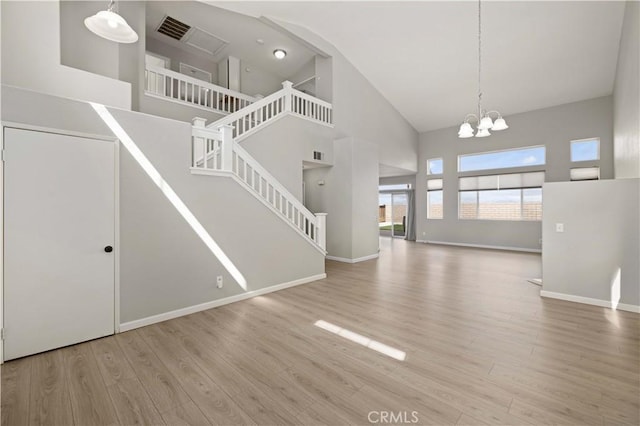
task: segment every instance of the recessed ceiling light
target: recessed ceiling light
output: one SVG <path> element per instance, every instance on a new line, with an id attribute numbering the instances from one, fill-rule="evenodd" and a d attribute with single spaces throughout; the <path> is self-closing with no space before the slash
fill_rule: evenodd
<path id="1" fill-rule="evenodd" d="M 276 59 L 280 60 L 284 58 L 287 54 L 287 52 L 282 49 L 275 49 L 273 53 L 276 58 Z"/>

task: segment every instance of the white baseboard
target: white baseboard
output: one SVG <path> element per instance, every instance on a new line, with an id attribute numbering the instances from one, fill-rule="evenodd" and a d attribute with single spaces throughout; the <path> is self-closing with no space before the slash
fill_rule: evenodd
<path id="1" fill-rule="evenodd" d="M 611 301 L 604 300 L 585 297 L 580 296 L 541 290 L 539 294 L 543 297 L 592 305 L 609 308 L 613 309 Z M 616 310 L 621 310 L 636 313 L 640 313 L 640 306 L 636 305 L 625 304 L 619 303 L 616 308 Z"/>
<path id="2" fill-rule="evenodd" d="M 458 243 L 438 241 L 426 240 L 416 240 L 416 242 L 423 243 L 441 245 L 457 246 L 462 247 L 479 248 L 501 250 L 512 251 L 527 252 L 536 253 L 540 253 L 543 251 L 540 249 L 533 249 L 516 247 L 487 245 L 474 244 Z"/>
<path id="3" fill-rule="evenodd" d="M 379 253 L 376 253 L 371 255 L 352 259 L 327 255 L 325 259 L 336 261 L 347 263 L 356 263 L 369 260 L 375 259 L 379 257 Z"/>
<path id="4" fill-rule="evenodd" d="M 120 332 L 123 332 L 176 318 L 209 309 L 229 304 L 265 294 L 304 284 L 326 278 L 326 273 L 316 275 L 252 291 L 204 303 L 183 308 L 163 313 L 140 319 L 120 324 Z"/>

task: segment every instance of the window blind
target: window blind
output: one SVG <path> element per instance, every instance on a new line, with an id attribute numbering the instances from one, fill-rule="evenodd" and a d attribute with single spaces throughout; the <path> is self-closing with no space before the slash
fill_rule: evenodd
<path id="1" fill-rule="evenodd" d="M 427 180 L 427 191 L 442 190 L 443 188 L 443 179 L 431 179 Z"/>
<path id="2" fill-rule="evenodd" d="M 538 172 L 531 172 L 491 175 L 463 177 L 459 177 L 459 191 L 492 190 L 542 187 L 545 177 L 545 172 L 540 171 Z"/>
<path id="3" fill-rule="evenodd" d="M 585 168 L 572 168 L 570 171 L 570 177 L 571 181 L 590 180 L 599 180 L 599 167 L 587 167 Z"/>

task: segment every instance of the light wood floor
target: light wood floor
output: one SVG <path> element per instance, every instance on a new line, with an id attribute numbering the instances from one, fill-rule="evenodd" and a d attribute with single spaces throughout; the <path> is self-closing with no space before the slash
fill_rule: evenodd
<path id="1" fill-rule="evenodd" d="M 639 315 L 538 297 L 539 288 L 524 280 L 540 276 L 540 256 L 533 254 L 434 246 L 381 239 L 382 258 L 353 265 L 327 262 L 328 279 L 114 336 L 10 362 L 2 366 L 2 425 L 211 424 L 364 424 L 381 419 L 378 412 L 391 411 L 410 422 L 414 413 L 421 424 L 639 424 Z M 406 353 L 402 362 L 314 325 L 319 319 Z"/>

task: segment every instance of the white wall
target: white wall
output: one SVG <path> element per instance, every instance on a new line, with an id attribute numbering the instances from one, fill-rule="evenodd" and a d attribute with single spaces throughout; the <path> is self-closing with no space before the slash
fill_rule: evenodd
<path id="1" fill-rule="evenodd" d="M 260 95 L 267 96 L 283 88 L 281 83 L 287 79 L 272 73 L 260 69 L 254 66 L 249 59 L 245 59 L 241 58 L 240 69 L 240 92 L 252 96 Z"/>
<path id="2" fill-rule="evenodd" d="M 212 78 L 211 81 L 212 84 L 218 84 L 218 63 L 201 55 L 197 55 L 189 52 L 185 49 L 181 49 L 160 41 L 154 38 L 147 37 L 146 40 L 146 50 L 170 58 L 170 69 L 176 72 L 180 72 L 180 63 L 183 63 L 211 73 Z"/>
<path id="3" fill-rule="evenodd" d="M 580 166 L 595 164 L 600 166 L 602 179 L 613 179 L 613 150 L 612 97 L 608 96 L 514 115 L 506 117 L 510 129 L 493 133 L 490 137 L 479 139 L 475 138 L 461 139 L 457 137 L 457 126 L 421 134 L 419 152 L 419 169 L 416 179 L 416 228 L 418 240 L 515 248 L 540 251 L 541 222 L 478 220 L 458 220 L 458 184 L 457 161 L 458 155 L 538 145 L 546 145 L 546 166 L 503 170 L 502 173 L 530 170 L 545 170 L 547 182 L 568 181 L 570 177 L 570 141 L 593 137 L 600 137 L 600 162 L 582 162 Z M 426 161 L 432 158 L 443 158 L 444 168 L 444 219 L 427 219 L 426 186 Z M 495 173 L 488 170 L 487 174 Z"/>
<path id="4" fill-rule="evenodd" d="M 316 89 L 315 79 L 316 69 L 316 57 L 314 57 L 305 64 L 298 70 L 292 75 L 287 79 L 293 83 L 295 89 L 302 91 L 311 95 L 315 97 Z M 306 80 L 310 80 L 303 84 L 302 82 Z"/>
<path id="5" fill-rule="evenodd" d="M 352 189 L 352 248 L 351 259 L 362 259 L 377 255 L 379 251 L 379 212 L 377 183 L 379 179 L 378 172 L 378 166 L 379 158 L 376 146 L 368 142 L 354 138 L 351 143 L 352 153 Z"/>
<path id="6" fill-rule="evenodd" d="M 60 1 L 60 34 L 61 64 L 67 66 L 112 78 L 118 80 L 119 72 L 119 44 L 100 37 L 89 31 L 84 24 L 84 19 L 106 9 L 103 2 L 87 1 Z"/>
<path id="7" fill-rule="evenodd" d="M 333 55 L 333 101 L 334 121 L 336 130 L 350 136 L 374 143 L 378 146 L 379 158 L 380 163 L 410 171 L 417 171 L 417 145 L 418 135 L 415 130 L 368 81 L 344 56 L 337 52 Z"/>
<path id="8" fill-rule="evenodd" d="M 324 256 L 263 204 L 237 183 L 229 178 L 194 175 L 189 172 L 191 125 L 184 123 L 118 109 L 111 109 L 112 114 L 199 221 L 246 278 L 249 292 L 324 273 Z M 115 248 L 120 257 L 121 322 L 126 322 L 244 293 L 220 262 L 214 256 L 125 148 L 120 146 L 120 247 Z M 113 136 L 89 104 L 3 86 L 2 97 L 2 120 L 16 123 L 95 135 Z M 217 275 L 223 275 L 225 284 L 221 290 L 214 287 Z"/>
<path id="9" fill-rule="evenodd" d="M 69 98 L 94 101 L 127 109 L 131 107 L 130 84 L 103 76 L 61 65 L 60 32 L 60 6 L 58 1 L 2 1 L 1 49 L 2 59 L 2 84 L 11 85 Z"/>
<path id="10" fill-rule="evenodd" d="M 145 27 L 146 18 L 145 16 L 146 6 L 144 1 L 137 1 L 132 0 L 118 3 L 118 12 L 137 33 L 139 38 L 138 43 L 126 44 L 120 44 L 118 48 L 119 52 L 118 62 L 118 76 L 120 80 L 128 82 L 131 86 L 132 110 L 136 111 L 140 111 L 140 99 L 143 93 L 145 71 L 144 67 L 145 63 L 145 56 L 144 58 L 146 40 Z"/>
<path id="11" fill-rule="evenodd" d="M 332 103 L 335 128 L 339 133 L 375 144 L 378 150 L 379 162 L 414 173 L 416 169 L 418 133 L 380 93 L 334 46 L 307 29 L 287 22 L 272 20 L 286 30 L 305 40 L 330 56 L 330 60 L 319 60 L 316 64 L 316 75 L 322 78 L 316 83 L 317 96 Z M 328 99 L 327 91 L 331 86 L 331 99 Z M 329 64 L 332 72 L 327 74 Z"/>
<path id="12" fill-rule="evenodd" d="M 328 256 L 348 261 L 353 261 L 372 256 L 377 256 L 379 247 L 378 214 L 378 162 L 377 147 L 373 144 L 353 138 L 347 138 L 334 141 L 334 166 L 327 168 L 310 169 L 304 172 L 306 195 L 306 204 L 311 211 L 328 213 L 327 220 L 327 246 Z M 320 185 L 321 180 L 324 184 Z"/>
<path id="13" fill-rule="evenodd" d="M 191 123 L 194 117 L 198 117 L 206 119 L 208 124 L 225 117 L 225 114 L 218 113 L 211 111 L 174 102 L 165 99 L 161 99 L 145 95 L 143 92 L 138 101 L 138 110 L 143 113 L 180 121 Z"/>
<path id="14" fill-rule="evenodd" d="M 605 306 L 613 302 L 619 302 L 621 309 L 640 311 L 640 179 L 616 179 L 618 180 L 550 183 L 544 185 L 543 194 L 544 201 L 543 220 L 543 295 Z M 564 224 L 564 233 L 555 232 L 557 223 Z"/>
<path id="15" fill-rule="evenodd" d="M 112 113 L 158 170 L 246 278 L 250 291 L 324 273 L 324 256 L 240 185 L 229 178 L 193 175 L 189 172 L 191 126 L 164 119 L 118 110 Z M 215 259 L 209 251 L 127 152 L 121 149 L 120 183 L 121 191 L 121 235 L 122 255 L 121 272 L 122 322 L 242 293 L 241 289 Z M 221 289 L 214 288 L 216 275 L 223 275 L 226 285 Z"/>
<path id="16" fill-rule="evenodd" d="M 614 128 L 615 174 L 616 178 L 635 178 L 640 177 L 640 87 L 639 83 L 640 77 L 640 3 L 636 1 L 627 1 L 625 11 L 614 88 Z"/>
<path id="17" fill-rule="evenodd" d="M 406 184 L 410 184 L 411 188 L 415 188 L 416 182 L 416 175 L 407 175 L 405 176 L 383 177 L 379 177 L 379 185 L 391 185 Z"/>
<path id="18" fill-rule="evenodd" d="M 315 84 L 315 96 L 321 99 L 331 103 L 333 98 L 333 60 L 330 56 L 328 58 L 316 55 L 315 64 L 315 73 L 316 77 Z"/>
<path id="19" fill-rule="evenodd" d="M 324 126 L 296 117 L 288 115 L 268 125 L 259 131 L 241 141 L 240 144 L 288 190 L 302 203 L 303 161 L 313 161 L 313 151 L 319 151 L 325 153 L 325 163 L 333 164 L 333 130 Z"/>

